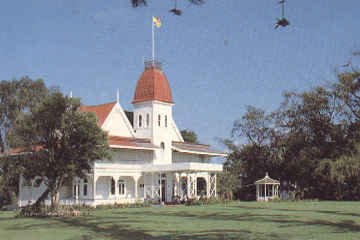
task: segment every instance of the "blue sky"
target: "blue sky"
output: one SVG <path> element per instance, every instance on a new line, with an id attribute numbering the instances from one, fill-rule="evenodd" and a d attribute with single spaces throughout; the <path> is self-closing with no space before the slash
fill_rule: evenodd
<path id="1" fill-rule="evenodd" d="M 360 51 L 360 1 L 320 0 L 288 0 L 286 15 L 292 25 L 274 30 L 275 19 L 280 15 L 280 7 L 275 0 L 232 0 L 220 1 L 208 0 L 202 7 L 190 6 L 182 0 L 178 0 L 184 14 L 179 18 L 168 13 L 173 1 L 153 0 L 148 7 L 133 9 L 128 0 L 105 1 L 48 0 L 18 1 L 3 1 L 0 10 L 0 79 L 6 80 L 27 75 L 32 78 L 43 78 L 48 86 L 59 86 L 65 94 L 71 91 L 86 104 L 98 104 L 115 100 L 116 88 L 120 88 L 121 104 L 126 109 L 132 109 L 131 101 L 137 81 L 143 69 L 142 58 L 151 56 L 151 15 L 160 16 L 163 26 L 156 31 L 157 54 L 161 60 L 171 86 L 175 103 L 174 116 L 180 129 L 188 128 L 197 132 L 201 141 L 219 146 L 216 137 L 229 137 L 233 121 L 243 114 L 247 105 L 252 105 L 271 111 L 278 107 L 284 90 L 304 90 L 335 79 L 334 70 L 348 59 L 352 51 Z"/>

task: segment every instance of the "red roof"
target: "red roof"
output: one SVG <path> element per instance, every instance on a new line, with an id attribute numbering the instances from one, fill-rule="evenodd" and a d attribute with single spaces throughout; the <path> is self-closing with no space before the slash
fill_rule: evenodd
<path id="1" fill-rule="evenodd" d="M 23 148 L 13 148 L 9 149 L 5 152 L 2 154 L 0 152 L 0 155 L 12 155 L 27 153 L 25 149 Z M 43 150 L 43 146 L 34 146 L 36 147 L 32 147 L 29 151 L 33 151 L 37 152 L 38 151 Z"/>
<path id="2" fill-rule="evenodd" d="M 224 155 L 225 153 L 215 150 L 210 147 L 210 145 L 200 144 L 173 141 L 172 144 L 173 147 L 179 150 L 186 151 L 199 152 L 204 153 L 208 153 L 216 155 Z"/>
<path id="3" fill-rule="evenodd" d="M 159 148 L 154 145 L 153 145 L 149 139 L 132 138 L 126 137 L 113 136 L 109 136 L 108 139 L 108 144 L 111 145 L 118 145 L 123 147 L 127 147 L 146 148 Z"/>
<path id="4" fill-rule="evenodd" d="M 105 121 L 107 117 L 110 113 L 116 103 L 117 102 L 110 102 L 112 103 L 107 103 L 99 105 L 89 106 L 80 106 L 80 111 L 87 112 L 94 112 L 98 119 L 98 125 L 101 126 L 102 126 Z"/>
<path id="5" fill-rule="evenodd" d="M 171 91 L 169 83 L 165 75 L 162 70 L 156 67 L 150 67 L 145 69 L 138 81 L 137 84 L 134 96 L 133 103 L 137 103 L 142 102 L 156 100 L 169 103 L 173 103 Z"/>

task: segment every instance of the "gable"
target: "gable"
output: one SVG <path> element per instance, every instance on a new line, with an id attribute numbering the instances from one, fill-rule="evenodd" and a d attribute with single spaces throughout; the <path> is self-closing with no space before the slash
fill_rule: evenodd
<path id="1" fill-rule="evenodd" d="M 106 119 L 112 110 L 116 103 L 117 102 L 110 102 L 112 103 L 107 103 L 99 105 L 89 106 L 84 106 L 86 105 L 80 106 L 80 111 L 85 112 L 91 112 L 95 114 L 98 120 L 98 122 L 97 122 L 100 127 L 103 125 Z"/>
<path id="2" fill-rule="evenodd" d="M 181 134 L 176 125 L 175 121 L 173 120 L 171 124 L 171 137 L 172 141 L 180 142 L 184 142 L 183 138 Z"/>
<path id="3" fill-rule="evenodd" d="M 119 103 L 115 103 L 115 104 L 110 112 L 107 117 L 102 126 L 102 129 L 112 136 L 133 137 L 134 137 L 134 132 L 132 127 L 125 113 Z"/>

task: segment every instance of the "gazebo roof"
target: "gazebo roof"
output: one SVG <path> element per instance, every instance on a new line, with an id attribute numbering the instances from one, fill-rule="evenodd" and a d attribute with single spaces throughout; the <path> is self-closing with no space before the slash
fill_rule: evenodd
<path id="1" fill-rule="evenodd" d="M 281 183 L 277 180 L 273 179 L 269 177 L 268 173 L 265 174 L 267 175 L 263 178 L 255 182 L 256 185 L 261 184 L 275 184 L 277 185 Z"/>

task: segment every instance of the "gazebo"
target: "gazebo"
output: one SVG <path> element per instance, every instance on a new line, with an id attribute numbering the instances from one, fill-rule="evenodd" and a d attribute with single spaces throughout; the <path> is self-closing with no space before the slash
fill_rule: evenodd
<path id="1" fill-rule="evenodd" d="M 265 174 L 267 175 L 263 178 L 255 182 L 256 187 L 256 191 L 257 201 L 268 201 L 269 199 L 273 199 L 277 197 L 279 197 L 279 192 L 280 182 L 277 180 L 273 179 L 269 177 L 268 173 Z"/>

